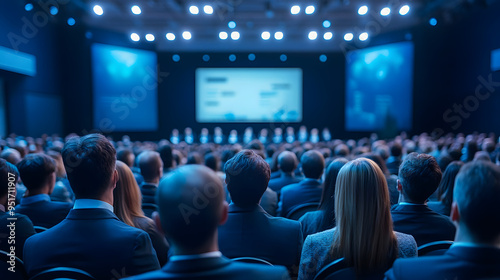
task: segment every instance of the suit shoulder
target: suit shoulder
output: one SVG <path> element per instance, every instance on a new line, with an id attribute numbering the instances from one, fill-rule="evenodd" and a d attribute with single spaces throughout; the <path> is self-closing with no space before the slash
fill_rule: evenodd
<path id="1" fill-rule="evenodd" d="M 253 264 L 236 262 L 232 262 L 228 267 L 228 271 L 229 270 L 235 273 L 244 273 L 248 275 L 247 279 L 253 278 L 254 279 L 288 279 L 288 272 L 286 268 L 282 266 L 272 266 L 257 264 Z"/>
<path id="2" fill-rule="evenodd" d="M 284 226 L 282 227 L 296 228 L 300 229 L 300 222 L 298 221 L 293 220 L 281 217 L 269 217 L 270 220 L 277 225 Z"/>

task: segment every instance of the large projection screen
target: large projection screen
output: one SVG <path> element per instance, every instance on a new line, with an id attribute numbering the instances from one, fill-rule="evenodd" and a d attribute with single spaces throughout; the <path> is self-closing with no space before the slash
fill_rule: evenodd
<path id="1" fill-rule="evenodd" d="M 94 43 L 92 47 L 93 106 L 94 114 L 94 127 L 98 129 L 106 129 L 114 131 L 154 131 L 158 129 L 157 89 L 158 85 L 157 72 L 157 57 L 156 52 Z"/>
<path id="2" fill-rule="evenodd" d="M 412 122 L 413 57 L 413 42 L 401 42 L 358 50 L 347 53 L 346 60 L 346 99 L 345 126 L 347 131 L 379 131 L 389 128 L 396 128 L 400 130 L 411 130 Z"/>
<path id="3" fill-rule="evenodd" d="M 302 69 L 298 68 L 197 68 L 196 73 L 196 120 L 200 123 L 241 122 L 300 122 L 302 118 Z"/>

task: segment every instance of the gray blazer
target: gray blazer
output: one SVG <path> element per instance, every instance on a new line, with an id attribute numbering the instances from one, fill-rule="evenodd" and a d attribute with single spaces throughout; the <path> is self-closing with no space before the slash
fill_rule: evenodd
<path id="1" fill-rule="evenodd" d="M 324 231 L 310 235 L 306 239 L 303 247 L 299 269 L 299 280 L 314 279 L 315 275 L 325 266 L 334 260 L 328 255 L 333 241 L 333 233 L 335 228 Z M 404 258 L 413 257 L 417 257 L 417 245 L 415 240 L 411 235 L 395 232 L 399 249 L 399 257 Z"/>

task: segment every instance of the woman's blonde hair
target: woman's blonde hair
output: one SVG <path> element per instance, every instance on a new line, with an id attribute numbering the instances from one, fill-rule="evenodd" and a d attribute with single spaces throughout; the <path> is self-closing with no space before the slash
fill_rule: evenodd
<path id="1" fill-rule="evenodd" d="M 390 210 L 390 201 L 386 179 L 380 168 L 371 159 L 359 158 L 344 165 L 338 175 L 336 183 L 335 202 L 336 229 L 334 233 L 334 239 L 331 249 L 331 253 L 335 259 L 344 257 L 349 266 L 353 266 L 358 273 L 364 273 L 388 269 L 398 254 L 397 240 L 393 231 L 392 220 Z"/>
<path id="2" fill-rule="evenodd" d="M 121 161 L 116 161 L 116 169 L 118 172 L 119 179 L 114 190 L 114 212 L 120 220 L 133 227 L 139 227 L 136 223 L 137 218 L 141 218 L 145 217 L 141 207 L 142 196 L 139 187 L 131 170 L 126 164 Z"/>

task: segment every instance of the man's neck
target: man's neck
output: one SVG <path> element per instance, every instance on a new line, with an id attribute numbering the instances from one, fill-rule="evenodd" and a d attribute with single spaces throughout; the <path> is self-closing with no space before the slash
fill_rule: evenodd
<path id="1" fill-rule="evenodd" d="M 399 199 L 399 203 L 406 203 L 420 205 L 425 205 L 428 203 L 424 202 L 424 203 L 415 202 L 405 197 L 404 195 L 400 195 Z"/>
<path id="2" fill-rule="evenodd" d="M 461 225 L 459 225 L 456 232 L 455 241 L 457 243 L 466 243 L 473 244 L 479 246 L 486 246 L 495 247 L 500 249 L 500 236 L 495 240 L 487 242 L 478 239 L 473 237 L 473 235 L 469 232 L 465 226 Z"/>
<path id="3" fill-rule="evenodd" d="M 31 191 L 29 191 L 27 196 L 25 197 L 29 197 L 42 194 L 45 194 L 50 195 L 47 193 L 49 192 L 43 189 L 39 189 L 41 190 Z"/>
<path id="4" fill-rule="evenodd" d="M 208 242 L 206 242 L 206 244 L 200 246 L 195 249 L 189 248 L 183 248 L 178 246 L 177 247 L 175 243 L 171 244 L 171 248 L 173 255 L 198 255 L 211 252 L 219 251 L 217 236 L 215 233 L 214 237 L 210 238 Z"/>
<path id="5" fill-rule="evenodd" d="M 294 173 L 292 172 L 289 173 L 281 171 L 282 175 L 288 177 L 294 177 Z"/>

